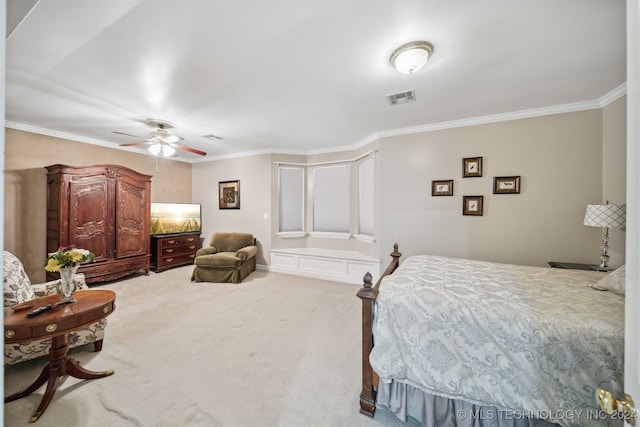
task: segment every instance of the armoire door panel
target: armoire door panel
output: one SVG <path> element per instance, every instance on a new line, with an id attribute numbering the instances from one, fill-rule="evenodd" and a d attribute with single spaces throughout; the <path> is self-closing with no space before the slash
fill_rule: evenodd
<path id="1" fill-rule="evenodd" d="M 97 260 L 110 258 L 108 240 L 109 242 L 108 189 L 108 182 L 104 179 L 97 180 L 85 180 L 71 181 L 69 187 L 69 206 L 70 210 L 69 239 L 77 247 L 89 250 L 94 253 Z"/>
<path id="2" fill-rule="evenodd" d="M 149 206 L 148 204 L 149 196 L 146 189 L 122 180 L 116 183 L 116 228 L 118 231 L 116 238 L 116 258 L 120 258 L 146 254 L 149 252 L 149 223 L 148 216 Z"/>

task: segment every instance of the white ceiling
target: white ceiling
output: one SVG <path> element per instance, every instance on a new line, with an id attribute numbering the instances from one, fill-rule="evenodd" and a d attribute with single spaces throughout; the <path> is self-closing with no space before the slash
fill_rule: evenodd
<path id="1" fill-rule="evenodd" d="M 625 0 L 375 0 L 41 0 L 29 11 L 18 8 L 27 0 L 9 0 L 6 51 L 6 126 L 118 148 L 118 144 L 135 142 L 139 139 L 112 133 L 116 131 L 145 137 L 152 130 L 142 122 L 147 118 L 159 118 L 176 123 L 175 133 L 185 138 L 182 144 L 208 152 L 206 159 L 259 152 L 313 153 L 357 147 L 377 137 L 476 121 L 483 117 L 506 118 L 596 107 L 625 91 Z M 425 68 L 411 76 L 398 73 L 388 63 L 389 54 L 398 46 L 413 39 L 431 41 L 435 52 Z M 410 89 L 416 90 L 416 102 L 391 106 L 385 96 Z M 200 161 L 200 156 L 180 152 L 180 161 Z M 213 140 L 202 137 L 210 133 L 225 139 Z M 125 149 L 146 152 L 144 146 Z"/>

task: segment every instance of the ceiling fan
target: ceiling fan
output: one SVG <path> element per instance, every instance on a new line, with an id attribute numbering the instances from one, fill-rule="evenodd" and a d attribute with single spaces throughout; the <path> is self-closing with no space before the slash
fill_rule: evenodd
<path id="1" fill-rule="evenodd" d="M 147 119 L 143 122 L 148 126 L 156 128 L 146 138 L 126 133 L 115 131 L 112 133 L 144 139 L 143 141 L 124 144 L 120 144 L 120 146 L 130 146 L 147 145 L 150 152 L 155 155 L 167 157 L 174 156 L 177 150 L 188 152 L 204 156 L 206 156 L 206 152 L 177 143 L 185 139 L 168 131 L 176 126 L 169 121 L 157 119 Z"/>

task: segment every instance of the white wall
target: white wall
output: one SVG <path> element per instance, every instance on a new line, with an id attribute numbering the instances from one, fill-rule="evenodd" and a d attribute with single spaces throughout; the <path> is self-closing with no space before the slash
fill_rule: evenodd
<path id="1" fill-rule="evenodd" d="M 640 290 L 638 286 L 640 282 L 640 226 L 639 204 L 640 198 L 640 123 L 638 119 L 640 115 L 640 3 L 635 0 L 627 0 L 627 68 L 628 86 L 627 169 L 627 211 L 628 235 L 626 251 L 629 260 L 626 271 L 626 297 L 625 322 L 627 326 L 625 332 L 625 392 L 634 397 L 637 401 L 640 395 L 640 364 L 638 358 L 640 351 L 640 338 L 638 332 L 638 326 L 640 322 Z"/>

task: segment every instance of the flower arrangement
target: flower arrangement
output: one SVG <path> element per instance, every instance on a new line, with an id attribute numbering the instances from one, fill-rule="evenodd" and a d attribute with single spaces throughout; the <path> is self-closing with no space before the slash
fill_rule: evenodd
<path id="1" fill-rule="evenodd" d="M 48 254 L 47 262 L 44 269 L 49 272 L 56 272 L 65 267 L 75 267 L 80 263 L 86 261 L 93 261 L 95 258 L 94 254 L 88 250 L 76 248 L 73 244 L 69 246 L 61 247 L 55 252 Z"/>

